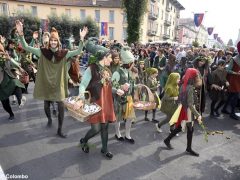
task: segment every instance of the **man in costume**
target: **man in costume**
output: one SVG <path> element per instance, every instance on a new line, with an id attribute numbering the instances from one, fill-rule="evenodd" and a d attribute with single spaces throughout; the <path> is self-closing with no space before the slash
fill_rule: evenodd
<path id="1" fill-rule="evenodd" d="M 83 46 L 83 42 L 84 38 L 88 31 L 86 27 L 80 32 L 80 41 L 78 49 L 73 51 L 69 51 L 65 49 L 60 49 L 60 41 L 59 36 L 57 31 L 54 27 L 50 33 L 49 48 L 36 48 L 28 46 L 24 38 L 23 28 L 23 24 L 18 20 L 16 22 L 16 28 L 18 32 L 21 43 L 24 49 L 39 57 L 38 64 L 38 73 L 36 79 L 34 91 L 33 95 L 35 99 L 47 101 L 56 101 L 58 104 L 58 126 L 57 135 L 62 138 L 66 138 L 66 135 L 62 133 L 62 128 L 64 117 L 64 107 L 63 100 L 68 96 L 67 92 L 68 88 L 67 63 L 67 59 L 71 57 L 75 56 L 81 53 Z M 52 120 L 48 118 L 48 126 L 52 126 Z"/>

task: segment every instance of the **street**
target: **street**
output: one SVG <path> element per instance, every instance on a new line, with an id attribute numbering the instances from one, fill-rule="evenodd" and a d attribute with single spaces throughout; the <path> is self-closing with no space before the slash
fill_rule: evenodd
<path id="1" fill-rule="evenodd" d="M 168 150 L 163 143 L 163 139 L 168 135 L 169 125 L 163 126 L 163 133 L 156 132 L 155 123 L 144 121 L 144 113 L 137 110 L 137 121 L 132 126 L 131 136 L 135 139 L 135 144 L 130 144 L 126 142 L 119 142 L 114 137 L 115 128 L 111 123 L 109 127 L 109 149 L 114 155 L 112 160 L 105 159 L 100 152 L 101 148 L 101 141 L 100 134 L 90 140 L 90 150 L 89 154 L 85 154 L 79 146 L 79 139 L 83 137 L 90 127 L 87 122 L 83 123 L 79 122 L 68 116 L 66 111 L 63 129 L 68 135 L 67 139 L 62 139 L 56 136 L 57 126 L 57 118 L 53 116 L 53 128 L 46 128 L 47 119 L 43 109 L 43 102 L 32 98 L 33 84 L 31 81 L 26 105 L 21 109 L 16 106 L 12 106 L 15 114 L 15 120 L 11 122 L 8 119 L 8 115 L 0 105 L 0 163 L 5 175 L 24 175 L 33 180 L 48 180 L 52 179 L 57 180 L 63 179 L 80 180 L 116 180 L 114 179 L 129 180 L 137 179 L 146 180 L 229 180 L 240 180 L 240 122 L 231 119 L 226 116 L 216 119 L 210 119 L 207 114 L 203 114 L 205 126 L 211 131 L 223 131 L 223 134 L 208 135 L 209 142 L 204 142 L 204 134 L 196 122 L 195 126 L 192 148 L 200 154 L 200 157 L 193 157 L 185 153 L 186 145 L 186 133 L 180 133 L 180 137 L 175 137 L 171 142 L 174 150 Z M 158 111 L 157 115 L 157 119 L 162 120 L 165 116 Z M 122 122 L 122 130 L 125 126 Z M 151 119 L 151 112 L 148 117 Z M 124 130 L 121 135 L 125 135 Z"/>

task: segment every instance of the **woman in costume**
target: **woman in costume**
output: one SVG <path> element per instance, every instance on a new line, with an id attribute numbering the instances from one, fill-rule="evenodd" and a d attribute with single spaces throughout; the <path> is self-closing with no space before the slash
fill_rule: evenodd
<path id="1" fill-rule="evenodd" d="M 91 125 L 91 129 L 87 132 L 84 138 L 80 139 L 80 143 L 82 147 L 82 149 L 85 153 L 89 153 L 89 149 L 88 142 L 89 140 L 100 132 L 101 136 L 102 146 L 101 153 L 103 153 L 106 158 L 110 159 L 114 156 L 108 149 L 108 128 L 109 124 L 115 121 L 116 119 L 114 111 L 113 102 L 112 92 L 111 75 L 111 71 L 106 67 L 109 67 L 112 61 L 111 52 L 106 48 L 102 46 L 95 45 L 90 39 L 86 45 L 86 49 L 94 55 L 96 59 L 95 63 L 92 63 L 86 70 L 83 75 L 82 80 L 79 87 L 79 95 L 81 99 L 84 99 L 84 95 L 85 89 L 91 93 L 91 102 L 99 105 L 102 109 L 101 111 L 89 117 L 88 121 Z M 82 100 L 79 103 L 75 105 L 75 109 L 76 109 L 82 106 Z M 117 93 L 119 95 L 123 95 L 123 91 L 118 90 L 113 93 Z"/>
<path id="2" fill-rule="evenodd" d="M 114 95 L 114 104 L 115 112 L 117 117 L 117 121 L 115 124 L 115 129 L 116 131 L 115 138 L 120 141 L 124 141 L 124 139 L 121 134 L 120 129 L 120 122 L 124 119 L 126 120 L 125 127 L 125 141 L 130 142 L 128 143 L 134 144 L 134 140 L 130 135 L 131 127 L 132 123 L 135 119 L 136 118 L 135 113 L 133 106 L 133 101 L 132 97 L 135 83 L 133 79 L 133 74 L 132 70 L 133 66 L 134 58 L 133 54 L 130 51 L 129 47 L 122 47 L 120 53 L 120 54 L 122 65 L 119 69 L 119 71 L 115 71 L 113 74 L 112 79 L 113 85 L 113 89 L 122 89 L 124 92 L 124 96 Z"/>
<path id="3" fill-rule="evenodd" d="M 60 49 L 60 41 L 59 36 L 57 31 L 54 27 L 50 33 L 49 44 L 49 48 L 36 48 L 28 46 L 25 40 L 23 30 L 23 25 L 18 19 L 16 22 L 16 28 L 18 32 L 19 38 L 22 45 L 25 50 L 39 57 L 38 64 L 38 73 L 36 79 L 33 96 L 36 99 L 47 101 L 49 101 L 49 107 L 51 101 L 56 101 L 58 105 L 58 126 L 57 135 L 62 138 L 66 138 L 66 135 L 62 133 L 62 128 L 64 117 L 64 106 L 63 101 L 68 95 L 68 78 L 67 74 L 68 69 L 66 64 L 67 64 L 69 58 L 77 55 L 81 53 L 83 46 L 83 42 L 84 38 L 88 31 L 86 27 L 80 32 L 80 41 L 78 49 L 73 51 L 69 51 L 65 49 Z M 52 123 L 52 119 L 48 118 L 48 122 L 47 126 L 51 127 Z"/>
<path id="4" fill-rule="evenodd" d="M 192 139 L 194 128 L 193 130 L 194 119 L 196 118 L 200 125 L 202 117 L 198 111 L 196 110 L 194 100 L 194 88 L 196 87 L 200 87 L 202 84 L 202 80 L 200 77 L 199 71 L 197 69 L 193 68 L 188 68 L 183 78 L 183 83 L 181 87 L 180 92 L 179 100 L 182 106 L 179 116 L 174 123 L 170 121 L 170 125 L 175 125 L 175 128 L 164 141 L 165 145 L 170 149 L 174 149 L 173 148 L 170 143 L 170 141 L 175 135 L 181 131 L 184 131 L 187 126 L 187 145 L 186 152 L 194 156 L 199 156 L 198 152 L 193 151 L 191 146 L 192 144 Z"/>
<path id="5" fill-rule="evenodd" d="M 165 88 L 165 92 L 163 97 L 161 101 L 162 102 L 160 111 L 166 114 L 166 118 L 162 121 L 158 123 L 156 123 L 156 127 L 158 132 L 162 132 L 161 127 L 169 121 L 176 110 L 178 106 L 178 101 L 177 103 L 179 92 L 179 86 L 178 86 L 180 79 L 180 74 L 178 73 L 171 73 L 168 78 L 164 90 Z"/>

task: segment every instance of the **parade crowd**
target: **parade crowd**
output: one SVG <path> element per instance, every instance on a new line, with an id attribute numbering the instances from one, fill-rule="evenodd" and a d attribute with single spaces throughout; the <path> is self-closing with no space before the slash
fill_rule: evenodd
<path id="1" fill-rule="evenodd" d="M 68 137 L 63 132 L 64 113 L 67 111 L 64 105 L 64 100 L 69 97 L 76 96 L 80 99 L 74 105 L 73 109 L 77 110 L 83 107 L 86 99 L 86 90 L 91 94 L 90 103 L 96 103 L 102 110 L 86 118 L 91 127 L 84 137 L 79 140 L 83 152 L 89 153 L 90 149 L 88 141 L 100 132 L 102 145 L 101 152 L 108 160 L 114 156 L 108 149 L 108 133 L 109 123 L 113 123 L 115 128 L 115 140 L 135 144 L 134 138 L 131 134 L 131 128 L 139 119 L 134 112 L 139 109 L 135 103 L 137 99 L 141 102 L 150 102 L 150 94 L 153 95 L 154 105 L 147 109 L 141 108 L 144 113 L 144 120 L 155 123 L 155 131 L 162 133 L 162 125 L 169 126 L 169 135 L 164 139 L 164 143 L 169 149 L 173 148 L 170 142 L 173 137 L 178 135 L 181 131 L 187 131 L 187 142 L 186 153 L 195 156 L 200 155 L 192 149 L 192 141 L 194 129 L 194 121 L 202 125 L 202 116 L 205 111 L 206 102 L 210 99 L 210 118 L 229 117 L 235 120 L 240 119 L 236 112 L 239 105 L 240 79 L 240 41 L 236 47 L 228 47 L 224 49 L 201 47 L 189 47 L 173 45 L 167 43 L 155 44 L 131 44 L 106 41 L 97 38 L 87 37 L 88 27 L 81 29 L 79 34 L 80 38 L 78 46 L 62 44 L 57 30 L 53 27 L 50 32 L 35 31 L 29 44 L 25 41 L 22 22 L 18 20 L 9 37 L 0 36 L 0 98 L 3 108 L 9 115 L 9 121 L 14 121 L 14 113 L 11 106 L 16 105 L 23 109 L 27 99 L 23 94 L 28 94 L 28 83 L 34 83 L 33 98 L 44 101 L 43 108 L 46 115 L 48 128 L 52 127 L 52 115 L 58 116 L 58 126 L 57 135 L 62 138 Z M 160 111 L 167 116 L 161 121 L 156 115 L 156 111 Z M 80 64 L 84 63 L 85 70 L 81 73 Z M 122 122 L 124 122 L 124 133 L 120 130 Z"/>

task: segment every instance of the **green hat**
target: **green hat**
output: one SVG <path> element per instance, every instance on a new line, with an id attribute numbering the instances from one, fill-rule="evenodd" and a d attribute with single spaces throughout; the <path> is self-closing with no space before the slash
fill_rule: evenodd
<path id="1" fill-rule="evenodd" d="M 85 46 L 87 51 L 91 53 L 94 57 L 95 56 L 97 61 L 99 61 L 103 59 L 104 57 L 110 50 L 104 47 L 99 45 L 95 45 L 93 41 L 89 40 L 88 41 Z"/>
<path id="2" fill-rule="evenodd" d="M 130 51 L 130 47 L 124 46 L 121 48 L 120 54 L 122 63 L 125 64 L 129 64 L 134 62 L 134 57 L 132 53 Z"/>
<path id="3" fill-rule="evenodd" d="M 154 68 L 147 68 L 146 71 L 147 74 L 151 76 L 152 75 L 156 73 L 158 73 L 158 69 Z"/>

